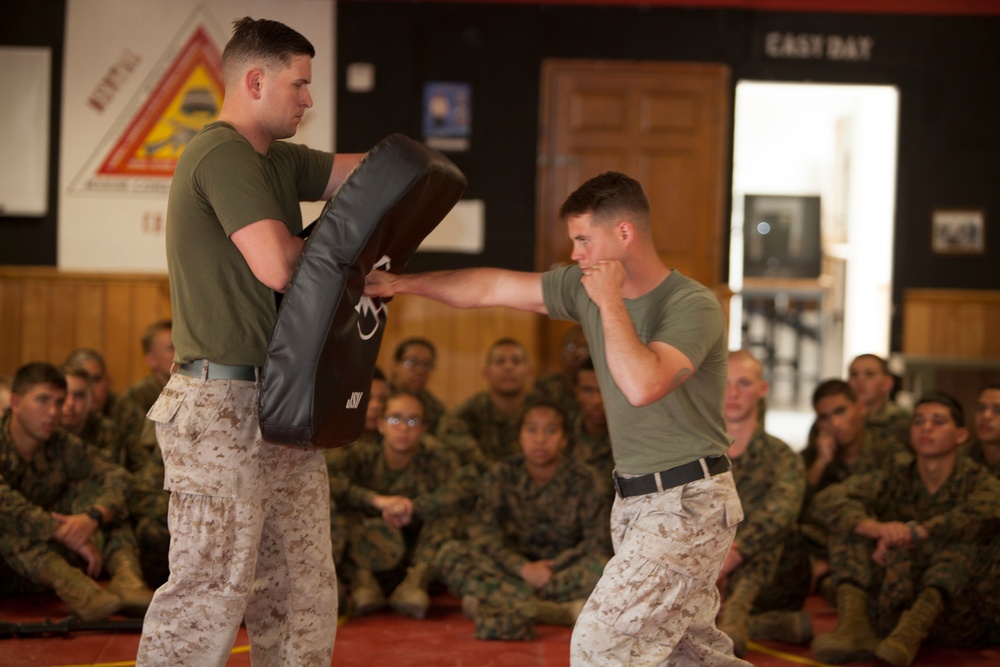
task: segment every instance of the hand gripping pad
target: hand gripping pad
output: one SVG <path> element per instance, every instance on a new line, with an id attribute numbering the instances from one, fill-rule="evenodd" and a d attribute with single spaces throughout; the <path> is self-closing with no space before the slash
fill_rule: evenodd
<path id="1" fill-rule="evenodd" d="M 392 134 L 368 152 L 329 201 L 318 219 L 306 230 L 310 233 L 290 284 L 280 304 L 276 323 L 260 378 L 259 421 L 263 438 L 270 442 L 307 448 L 337 447 L 355 441 L 363 431 L 371 383 L 387 316 L 384 302 L 362 296 L 366 276 L 374 267 L 400 273 L 423 239 L 431 232 L 457 202 L 467 186 L 465 177 L 448 158 L 400 134 Z"/>

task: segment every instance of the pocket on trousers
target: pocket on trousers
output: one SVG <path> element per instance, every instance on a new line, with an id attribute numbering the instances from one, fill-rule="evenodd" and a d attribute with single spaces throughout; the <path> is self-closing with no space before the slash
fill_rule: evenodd
<path id="1" fill-rule="evenodd" d="M 156 423 L 163 424 L 167 424 L 171 422 L 184 402 L 185 395 L 175 390 L 168 391 L 165 389 L 150 408 L 146 415 L 148 419 Z"/>
<path id="2" fill-rule="evenodd" d="M 616 574 L 617 581 L 610 587 L 598 586 L 611 594 L 600 602 L 600 614 L 617 632 L 657 644 L 668 644 L 666 636 L 675 630 L 670 618 L 683 613 L 693 588 L 698 585 L 695 580 L 674 568 L 669 558 L 660 557 L 666 555 L 662 540 L 653 535 L 647 534 L 638 539 L 632 555 Z"/>
<path id="3" fill-rule="evenodd" d="M 171 491 L 168 521 L 171 535 L 170 559 L 172 575 L 182 580 L 225 583 L 230 577 L 231 568 L 235 555 L 237 476 L 235 472 L 209 474 L 199 470 L 172 467 L 165 472 L 165 488 Z"/>

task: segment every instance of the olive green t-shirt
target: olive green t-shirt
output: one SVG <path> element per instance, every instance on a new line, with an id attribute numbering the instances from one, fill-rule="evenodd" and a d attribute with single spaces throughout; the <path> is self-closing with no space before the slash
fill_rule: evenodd
<path id="1" fill-rule="evenodd" d="M 637 298 L 624 301 L 641 342 L 661 341 L 678 349 L 694 363 L 695 373 L 684 384 L 652 404 L 641 407 L 631 406 L 612 378 L 608 365 L 599 310 L 580 283 L 581 271 L 576 264 L 542 274 L 542 281 L 545 304 L 552 318 L 578 321 L 585 332 L 605 406 L 616 469 L 620 473 L 637 475 L 665 470 L 704 457 L 725 454 L 730 444 L 722 413 L 722 408 L 727 375 L 728 346 L 724 314 L 716 298 L 707 288 L 675 271 L 651 291 Z"/>
<path id="2" fill-rule="evenodd" d="M 286 142 L 272 142 L 267 155 L 258 154 L 247 140 L 226 122 L 210 123 L 186 146 L 177 164 L 168 199 L 166 241 L 176 362 L 187 362 L 201 358 L 224 364 L 261 366 L 265 363 L 267 349 L 276 321 L 275 292 L 256 279 L 236 245 L 228 238 L 236 231 L 261 219 L 283 220 L 292 235 L 303 230 L 299 202 L 321 199 L 332 171 L 333 154 Z"/>

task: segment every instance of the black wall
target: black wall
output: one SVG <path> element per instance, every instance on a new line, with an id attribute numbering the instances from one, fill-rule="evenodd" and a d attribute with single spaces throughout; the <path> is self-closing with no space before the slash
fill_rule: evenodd
<path id="1" fill-rule="evenodd" d="M 28 2 L 5 2 L 0 9 L 0 46 L 43 46 L 52 48 L 50 138 L 48 212 L 44 217 L 0 217 L 0 264 L 52 266 L 57 262 L 57 231 L 58 163 L 61 114 L 61 96 L 63 61 L 63 45 L 65 18 L 65 0 L 32 0 Z M 17 100 L 5 96 L 2 104 L 16 104 Z"/>
<path id="2" fill-rule="evenodd" d="M 408 3 L 341 0 L 338 12 L 338 58 L 339 72 L 337 132 L 339 150 L 364 150 L 391 129 L 420 137 L 422 88 L 424 81 L 469 81 L 474 88 L 471 151 L 450 155 L 470 179 L 467 196 L 486 200 L 487 249 L 481 257 L 417 255 L 410 267 L 418 269 L 442 266 L 493 265 L 533 270 L 536 156 L 541 63 L 547 58 L 698 61 L 723 62 L 732 68 L 733 87 L 739 79 L 828 83 L 889 84 L 900 89 L 900 111 L 893 286 L 894 317 L 892 350 L 901 349 L 899 310 L 905 288 L 1000 289 L 1000 50 L 1000 17 L 955 17 L 896 15 L 789 13 L 724 10 L 629 7 Z M 870 62 L 771 59 L 764 56 L 763 37 L 771 31 L 871 36 L 875 44 Z M 930 211 L 944 207 L 986 208 L 988 253 L 973 257 L 939 256 L 930 251 Z M 349 93 L 344 89 L 343 68 L 350 62 L 374 62 L 378 81 L 372 93 Z"/>
<path id="3" fill-rule="evenodd" d="M 905 288 L 1000 289 L 1000 53 L 1000 17 L 939 17 L 900 15 L 786 13 L 727 10 L 589 6 L 497 5 L 339 0 L 337 21 L 338 105 L 336 116 L 338 151 L 365 151 L 389 132 L 399 131 L 420 139 L 423 84 L 428 81 L 468 81 L 474 90 L 471 147 L 467 153 L 448 154 L 470 179 L 466 196 L 486 200 L 487 248 L 483 255 L 420 254 L 411 263 L 412 269 L 490 265 L 529 270 L 534 268 L 535 177 L 541 64 L 545 58 L 567 58 L 722 62 L 732 69 L 734 87 L 738 79 L 809 82 L 891 84 L 900 89 L 899 151 L 893 279 L 895 304 L 899 305 Z M 35 0 L 2 10 L 0 44 L 53 46 L 54 54 L 52 179 L 50 214 L 41 220 L 0 218 L 0 264 L 54 264 L 56 248 L 56 186 L 64 0 Z M 871 36 L 876 43 L 870 63 L 767 59 L 762 48 L 764 35 L 772 31 Z M 980 257 L 941 257 L 930 252 L 930 213 L 941 206 L 986 208 L 988 253 Z M 344 68 L 351 62 L 370 62 L 376 65 L 376 88 L 370 93 L 348 93 L 344 86 Z M 898 313 L 891 348 L 900 349 Z"/>

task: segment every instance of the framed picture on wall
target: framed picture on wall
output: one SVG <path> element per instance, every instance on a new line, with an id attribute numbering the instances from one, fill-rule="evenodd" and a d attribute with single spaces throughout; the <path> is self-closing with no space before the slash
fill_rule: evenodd
<path id="1" fill-rule="evenodd" d="M 971 255 L 984 254 L 986 249 L 985 240 L 985 212 L 980 209 L 935 209 L 932 214 L 932 238 L 931 243 L 933 252 L 940 254 L 948 254 Z"/>

